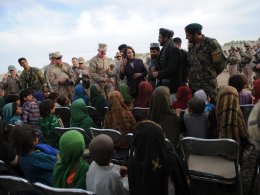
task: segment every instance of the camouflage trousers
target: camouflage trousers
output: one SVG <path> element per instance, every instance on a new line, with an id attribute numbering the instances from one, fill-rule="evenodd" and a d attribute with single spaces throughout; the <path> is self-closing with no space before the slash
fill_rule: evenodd
<path id="1" fill-rule="evenodd" d="M 74 87 L 73 85 L 58 85 L 58 88 L 54 87 L 56 88 L 53 87 L 54 92 L 58 93 L 60 95 L 64 95 L 67 99 L 68 97 L 68 99 L 71 103 L 73 99 Z"/>
<path id="2" fill-rule="evenodd" d="M 243 67 L 242 71 L 245 76 L 246 76 L 247 80 L 247 86 L 245 86 L 250 88 L 252 87 L 253 79 L 253 72 L 251 64 L 247 64 Z"/>

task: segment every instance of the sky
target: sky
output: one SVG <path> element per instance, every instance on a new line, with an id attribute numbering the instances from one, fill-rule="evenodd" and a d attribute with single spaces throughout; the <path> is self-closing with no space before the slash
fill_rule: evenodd
<path id="1" fill-rule="evenodd" d="M 217 39 L 221 45 L 232 40 L 257 40 L 260 36 L 259 14 L 260 6 L 260 0 L 254 0 L 249 1 L 243 0 L 220 0 L 216 1 L 204 0 L 198 0 L 194 1 L 190 0 L 124 0 L 0 0 L 0 73 L 5 73 L 9 65 L 15 65 L 18 70 L 22 70 L 17 61 L 21 57 L 27 58 L 29 65 L 40 68 L 49 63 L 48 54 L 55 51 L 60 51 L 63 56 L 63 61 L 67 62 L 71 65 L 71 57 L 84 57 L 87 61 L 97 54 L 98 43 L 106 43 L 108 46 L 107 56 L 113 58 L 120 44 L 125 43 L 133 47 L 137 53 L 145 53 L 149 52 L 149 44 L 152 42 L 158 42 L 158 32 L 161 27 L 170 29 L 174 31 L 174 37 L 180 37 L 183 41 L 183 48 L 187 48 L 187 41 L 185 37 L 184 27 L 189 24 L 194 22 L 202 24 L 203 28 L 202 32 L 207 36 Z"/>

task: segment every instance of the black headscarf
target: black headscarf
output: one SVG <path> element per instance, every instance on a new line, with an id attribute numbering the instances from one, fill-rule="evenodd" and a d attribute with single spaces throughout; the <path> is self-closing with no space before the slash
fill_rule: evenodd
<path id="1" fill-rule="evenodd" d="M 165 139 L 161 127 L 157 124 L 151 121 L 144 121 L 139 123 L 136 127 L 134 131 L 134 140 L 133 144 L 134 154 L 130 158 L 128 166 L 128 174 L 130 195 L 168 195 L 168 181 L 169 175 L 175 187 L 175 195 L 184 195 L 189 194 L 187 182 L 183 167 L 178 157 L 174 152 L 170 152 L 166 150 Z"/>

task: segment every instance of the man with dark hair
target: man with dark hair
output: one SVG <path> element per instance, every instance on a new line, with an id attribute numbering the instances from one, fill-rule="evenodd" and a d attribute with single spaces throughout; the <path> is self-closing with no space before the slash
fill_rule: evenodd
<path id="1" fill-rule="evenodd" d="M 224 69 L 226 65 L 227 60 L 219 44 L 216 39 L 206 37 L 201 33 L 202 29 L 202 25 L 196 23 L 192 23 L 185 27 L 186 38 L 189 42 L 189 47 L 188 56 L 190 69 L 189 74 L 189 85 L 193 92 L 198 91 L 196 90 L 203 89 L 210 97 L 213 101 L 216 97 L 217 91 L 217 77 Z"/>
<path id="2" fill-rule="evenodd" d="M 41 70 L 35 67 L 30 67 L 27 60 L 23 57 L 18 59 L 18 62 L 24 69 L 21 74 L 20 77 L 20 82 L 22 89 L 26 89 L 30 88 L 34 92 L 43 90 L 43 88 L 47 88 L 47 85 L 46 80 Z"/>
<path id="3" fill-rule="evenodd" d="M 175 33 L 171 30 L 163 28 L 159 28 L 159 38 L 158 40 L 160 44 L 160 46 L 164 46 L 163 47 L 160 53 L 158 60 L 159 67 L 154 72 L 154 68 L 152 71 L 153 77 L 157 79 L 157 86 L 165 86 L 169 87 L 170 91 L 171 94 L 176 93 L 178 88 L 180 85 L 180 79 L 179 70 L 181 63 L 181 56 L 179 50 L 174 45 L 172 38 L 174 34 Z"/>
<path id="4" fill-rule="evenodd" d="M 121 44 L 120 46 L 119 44 L 118 50 L 120 51 L 121 55 L 123 55 L 124 51 L 127 47 L 127 45 L 125 44 Z"/>
<path id="5" fill-rule="evenodd" d="M 156 86 L 156 80 L 153 76 L 151 70 L 154 66 L 155 70 L 157 66 L 158 68 L 158 57 L 160 53 L 160 48 L 158 43 L 150 43 L 150 59 L 148 65 L 148 80 L 151 84 L 153 87 L 154 89 Z"/>

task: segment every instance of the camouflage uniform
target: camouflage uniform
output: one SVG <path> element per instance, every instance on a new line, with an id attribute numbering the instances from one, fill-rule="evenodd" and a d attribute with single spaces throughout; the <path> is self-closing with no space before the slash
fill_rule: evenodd
<path id="1" fill-rule="evenodd" d="M 111 89 L 111 85 L 107 83 L 106 82 L 106 78 L 112 77 L 117 73 L 110 71 L 109 68 L 109 58 L 105 57 L 103 58 L 99 58 L 98 55 L 97 55 L 90 60 L 89 70 L 89 74 L 91 81 L 92 84 L 99 84 L 102 89 L 102 94 L 106 97 L 107 97 Z M 109 70 L 109 71 L 110 72 L 106 73 L 106 70 Z"/>
<path id="2" fill-rule="evenodd" d="M 194 44 L 190 44 L 188 55 L 189 65 L 190 63 L 189 82 L 190 88 L 194 92 L 202 88 L 211 98 L 215 99 L 217 92 L 217 77 L 224 69 L 226 65 L 227 60 L 223 53 L 222 49 L 218 42 L 214 39 L 209 38 L 204 36 L 198 48 Z"/>
<path id="3" fill-rule="evenodd" d="M 50 83 L 49 78 L 47 75 L 48 73 L 49 68 L 54 64 L 48 64 L 50 65 L 46 65 L 44 68 L 44 76 L 45 76 L 49 91 L 51 92 L 55 92 L 54 91 Z"/>
<path id="4" fill-rule="evenodd" d="M 69 64 L 63 62 L 60 68 L 58 65 L 52 65 L 48 68 L 47 75 L 48 79 L 49 77 L 49 81 L 54 91 L 55 92 L 56 92 L 63 95 L 71 100 L 72 100 L 73 92 L 73 88 L 76 80 L 76 76 Z M 62 84 L 59 80 L 60 78 L 64 78 L 63 77 L 68 79 L 64 82 Z"/>
<path id="5" fill-rule="evenodd" d="M 241 59 L 241 63 L 245 65 L 244 66 L 242 69 L 243 73 L 247 78 L 247 87 L 252 87 L 253 79 L 253 73 L 252 66 L 253 68 L 252 60 L 255 54 L 255 51 L 254 50 L 250 48 L 251 49 L 246 50 L 245 52 L 241 50 L 240 51 Z"/>
<path id="6" fill-rule="evenodd" d="M 239 61 L 240 63 L 241 58 L 238 52 L 234 50 L 231 50 L 231 52 L 229 58 L 229 62 L 228 66 L 229 64 L 228 69 L 230 77 L 231 76 L 235 74 L 237 74 L 238 67 Z"/>
<path id="7" fill-rule="evenodd" d="M 20 81 L 22 89 L 25 89 L 29 88 L 33 90 L 33 92 L 38 91 L 42 91 L 44 86 L 45 88 L 47 85 L 46 80 L 41 70 L 35 67 L 29 67 L 29 71 L 23 70 L 20 76 Z"/>

